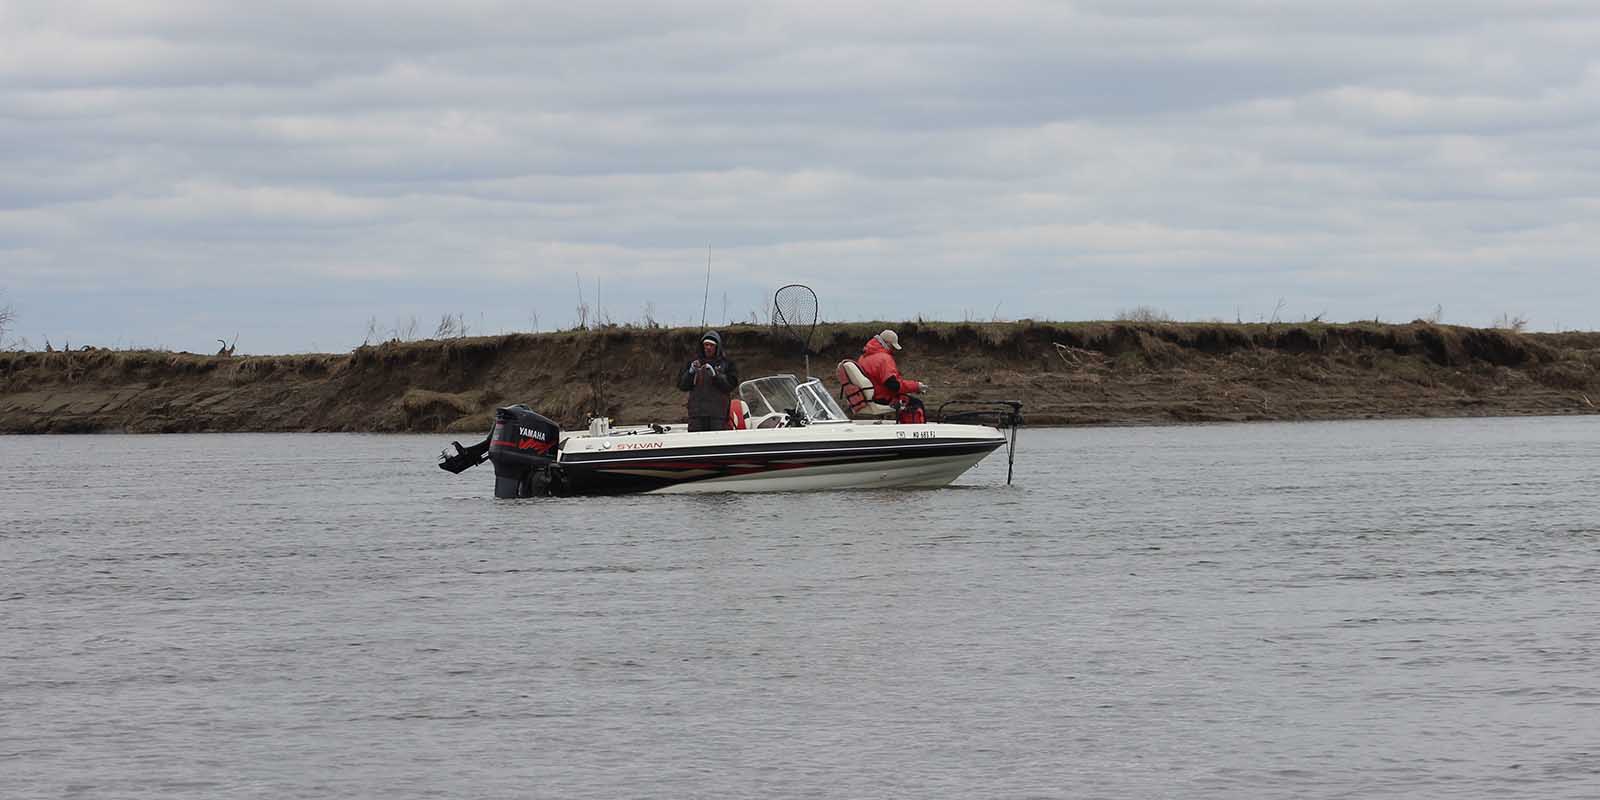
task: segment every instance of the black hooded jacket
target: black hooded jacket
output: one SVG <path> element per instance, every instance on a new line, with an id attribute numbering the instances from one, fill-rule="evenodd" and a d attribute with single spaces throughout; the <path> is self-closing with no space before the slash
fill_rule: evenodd
<path id="1" fill-rule="evenodd" d="M 736 364 L 725 356 L 720 335 L 714 331 L 707 331 L 695 344 L 702 351 L 681 370 L 678 380 L 678 388 L 688 392 L 687 401 L 688 417 L 724 417 L 728 416 L 731 394 L 738 388 L 739 380 Z M 709 362 L 704 359 L 702 341 L 710 338 L 716 345 L 716 354 Z M 707 364 L 711 367 L 710 371 L 703 369 Z"/>

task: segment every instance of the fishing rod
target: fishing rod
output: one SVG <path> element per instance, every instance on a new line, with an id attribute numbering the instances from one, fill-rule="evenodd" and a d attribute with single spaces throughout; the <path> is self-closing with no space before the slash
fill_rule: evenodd
<path id="1" fill-rule="evenodd" d="M 701 329 L 705 331 L 706 321 L 707 307 L 709 295 L 709 287 L 711 276 L 711 245 L 708 244 L 707 251 L 707 259 L 705 289 L 705 293 L 703 299 Z"/>

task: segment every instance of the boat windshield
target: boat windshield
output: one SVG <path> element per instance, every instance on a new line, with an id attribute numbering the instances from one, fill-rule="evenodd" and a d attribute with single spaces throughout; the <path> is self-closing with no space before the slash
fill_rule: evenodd
<path id="1" fill-rule="evenodd" d="M 743 382 L 740 386 L 740 396 L 748 406 L 751 417 L 756 418 L 769 414 L 793 409 L 798 410 L 812 423 L 839 422 L 848 421 L 848 417 L 816 377 L 801 383 L 792 375 L 775 375 Z"/>

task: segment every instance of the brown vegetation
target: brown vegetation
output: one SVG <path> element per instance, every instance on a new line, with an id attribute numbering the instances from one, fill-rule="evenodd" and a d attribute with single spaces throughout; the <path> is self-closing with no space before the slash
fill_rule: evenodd
<path id="1" fill-rule="evenodd" d="M 893 323 L 908 348 L 898 358 L 907 375 L 932 381 L 931 406 L 956 398 L 1021 399 L 1030 424 L 1133 424 L 1210 421 L 1597 413 L 1591 399 L 1600 395 L 1600 333 L 1535 334 L 1414 322 L 1406 325 L 1299 323 L 1242 324 L 1141 322 Z M 597 413 L 624 422 L 681 420 L 683 396 L 672 387 L 675 372 L 694 350 L 699 330 L 611 326 L 592 330 L 384 343 L 337 355 L 224 357 L 181 353 L 106 350 L 0 353 L 0 432 L 343 431 L 485 432 L 494 406 L 522 401 L 570 427 Z M 803 360 L 765 326 L 734 325 L 723 333 L 744 377 L 802 370 Z M 885 323 L 822 324 L 813 340 L 812 370 L 831 384 L 834 361 L 859 354 L 861 344 Z"/>

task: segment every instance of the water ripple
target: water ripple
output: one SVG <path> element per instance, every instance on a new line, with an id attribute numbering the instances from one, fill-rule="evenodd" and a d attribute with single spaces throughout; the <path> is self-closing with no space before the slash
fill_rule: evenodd
<path id="1" fill-rule="evenodd" d="M 1600 708 L 1600 501 L 1595 478 L 1600 428 L 1591 418 L 1024 430 L 1011 488 L 1001 458 L 983 463 L 952 490 L 493 502 L 486 474 L 446 475 L 431 466 L 439 437 L 323 436 L 0 437 L 0 464 L 28 464 L 0 481 L 0 635 L 1 769 L 8 796 L 211 798 L 219 796 L 501 797 L 748 796 L 943 797 L 1593 797 L 1600 770 L 1594 721 Z"/>

